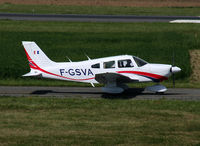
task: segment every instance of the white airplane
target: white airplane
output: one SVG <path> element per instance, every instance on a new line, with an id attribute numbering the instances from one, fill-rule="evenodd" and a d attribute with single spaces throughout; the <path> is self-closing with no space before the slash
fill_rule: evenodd
<path id="1" fill-rule="evenodd" d="M 89 83 L 94 87 L 94 83 L 100 83 L 106 85 L 101 89 L 107 93 L 121 93 L 129 87 L 125 83 L 149 82 L 155 82 L 158 84 L 145 88 L 150 91 L 157 92 L 164 92 L 168 89 L 164 86 L 159 84 L 158 83 L 168 79 L 171 74 L 181 71 L 181 69 L 175 66 L 162 64 L 155 64 L 149 63 L 137 57 L 129 55 L 124 55 L 94 59 L 90 59 L 88 56 L 88 60 L 84 61 L 76 62 L 72 62 L 69 58 L 69 62 L 58 62 L 51 61 L 37 45 L 35 42 L 23 41 L 22 43 L 24 47 L 29 64 L 30 68 L 30 72 L 22 76 L 38 76 L 46 78 L 62 80 Z"/>

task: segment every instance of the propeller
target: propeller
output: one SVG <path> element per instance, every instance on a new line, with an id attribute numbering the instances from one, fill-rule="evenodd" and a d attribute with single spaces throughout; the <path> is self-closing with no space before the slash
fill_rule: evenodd
<path id="1" fill-rule="evenodd" d="M 174 89 L 175 87 L 175 76 L 173 72 L 173 67 L 175 66 L 175 62 L 174 57 L 175 59 L 174 49 L 173 49 L 172 62 L 172 66 L 171 70 L 172 74 L 173 86 Z"/>
<path id="2" fill-rule="evenodd" d="M 175 75 L 174 74 L 181 71 L 181 69 L 179 67 L 175 66 L 175 55 L 174 50 L 173 48 L 172 62 L 172 68 L 171 66 L 170 71 L 172 75 L 173 84 L 173 88 L 175 88 Z"/>

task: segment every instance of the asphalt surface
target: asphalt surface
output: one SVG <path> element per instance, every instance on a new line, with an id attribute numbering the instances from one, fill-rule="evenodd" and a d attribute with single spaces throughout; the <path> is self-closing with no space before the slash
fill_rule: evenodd
<path id="1" fill-rule="evenodd" d="M 40 87 L 36 86 L 32 87 L 10 86 L 0 86 L 0 98 L 3 96 L 7 96 L 22 97 L 20 96 L 27 97 L 49 97 L 66 98 L 70 97 L 70 98 L 74 97 L 89 98 L 98 98 L 119 99 L 143 99 L 150 100 L 155 99 L 184 100 L 193 100 L 200 101 L 200 89 L 186 89 L 180 88 L 168 89 L 167 93 L 161 94 L 156 94 L 148 91 L 144 91 L 144 89 L 142 88 L 131 88 L 123 93 L 121 94 L 107 94 L 103 93 L 99 87 L 95 88 L 91 87 Z"/>
<path id="2" fill-rule="evenodd" d="M 65 21 L 84 22 L 169 22 L 175 20 L 200 20 L 200 17 L 194 16 L 144 16 L 126 15 L 95 15 L 71 14 L 26 14 L 8 13 L 0 13 L 0 19 L 13 20 L 22 20 L 41 21 Z"/>

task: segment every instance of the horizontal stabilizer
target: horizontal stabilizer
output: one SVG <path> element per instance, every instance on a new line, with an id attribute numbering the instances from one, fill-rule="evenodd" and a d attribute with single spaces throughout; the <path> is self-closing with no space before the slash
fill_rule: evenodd
<path id="1" fill-rule="evenodd" d="M 33 76 L 34 77 L 38 76 L 42 76 L 42 73 L 37 71 L 38 70 L 33 70 L 33 69 L 28 73 L 23 75 L 23 77 Z"/>

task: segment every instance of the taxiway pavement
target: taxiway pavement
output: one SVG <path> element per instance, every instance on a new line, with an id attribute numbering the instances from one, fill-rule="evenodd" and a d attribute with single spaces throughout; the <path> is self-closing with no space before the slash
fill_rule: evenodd
<path id="1" fill-rule="evenodd" d="M 94 15 L 76 14 L 36 14 L 10 13 L 0 13 L 0 19 L 13 20 L 22 20 L 41 21 L 63 21 L 82 22 L 168 22 L 176 20 L 200 20 L 200 17 L 196 16 L 144 16 L 126 15 Z"/>
<path id="2" fill-rule="evenodd" d="M 188 100 L 193 100 L 200 101 L 200 89 L 196 89 L 176 88 L 170 88 L 166 93 L 162 94 L 157 94 L 150 92 L 146 91 L 142 88 L 131 88 L 123 93 L 121 94 L 106 94 L 101 91 L 101 88 L 97 87 L 96 88 L 90 87 L 50 87 L 30 86 L 0 86 L 0 97 L 4 96 L 25 97 L 47 97 L 68 98 L 66 97 L 75 98 L 73 97 L 78 98 L 76 97 L 85 98 L 98 98 L 119 99 L 143 99 L 152 100 L 157 99 Z"/>

